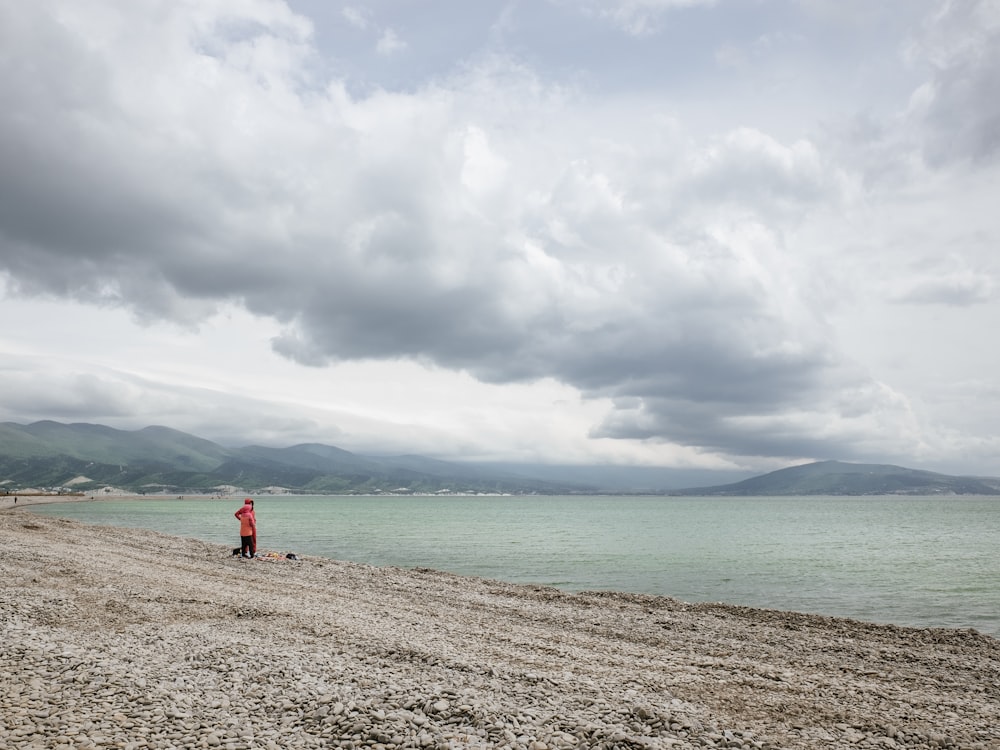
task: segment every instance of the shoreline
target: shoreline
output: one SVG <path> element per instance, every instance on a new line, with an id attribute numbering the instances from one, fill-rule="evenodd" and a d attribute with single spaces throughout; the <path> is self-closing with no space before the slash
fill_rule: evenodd
<path id="1" fill-rule="evenodd" d="M 343 747 L 520 748 L 538 750 L 578 747 L 665 748 L 738 747 L 756 749 L 841 747 L 1000 748 L 1000 641 L 973 631 L 911 628 L 719 604 L 688 604 L 664 597 L 598 592 L 572 593 L 419 569 L 380 568 L 307 556 L 300 561 L 240 561 L 223 546 L 136 529 L 95 526 L 13 510 L 0 513 L 2 639 L 0 643 L 0 744 L 18 747 Z"/>
<path id="2" fill-rule="evenodd" d="M 918 628 L 971 629 L 995 639 L 1000 639 L 1000 624 L 992 607 L 996 596 L 985 597 L 972 594 L 965 598 L 962 586 L 969 585 L 968 578 L 956 579 L 954 590 L 947 601 L 890 596 L 878 577 L 871 578 L 872 589 L 850 584 L 859 591 L 882 591 L 878 598 L 873 594 L 858 599 L 862 607 L 847 592 L 843 602 L 854 602 L 855 606 L 843 605 L 829 597 L 817 606 L 816 596 L 799 598 L 787 596 L 748 595 L 742 590 L 737 592 L 713 591 L 678 592 L 659 586 L 632 585 L 631 581 L 609 583 L 599 574 L 572 581 L 546 576 L 549 566 L 533 567 L 531 575 L 510 576 L 506 567 L 453 564 L 428 555 L 415 559 L 403 556 L 369 555 L 356 550 L 345 559 L 361 561 L 373 565 L 397 565 L 407 568 L 426 566 L 461 575 L 486 575 L 514 583 L 552 586 L 569 593 L 591 590 L 682 597 L 689 603 L 710 603 L 729 604 L 757 609 L 770 609 L 852 619 L 879 624 Z M 242 504 L 242 494 L 222 496 L 215 494 L 169 495 L 133 494 L 86 496 L 38 495 L 12 506 L 9 498 L 0 497 L 0 511 L 39 504 L 61 505 L 79 502 L 104 503 L 129 502 L 137 509 L 147 502 L 166 504 L 183 501 L 204 502 L 214 508 L 212 502 Z M 175 523 L 152 525 L 149 519 L 142 526 L 210 542 L 229 543 L 228 534 L 205 533 L 202 525 Z M 302 550 L 298 540 L 286 536 L 271 543 L 291 545 L 288 550 L 337 560 L 344 551 L 321 545 Z M 131 529 L 133 520 L 110 521 L 96 508 L 67 511 L 64 515 L 70 518 L 83 518 L 88 523 L 120 523 Z M 53 507 L 47 513 L 61 514 Z M 921 581 L 903 581 L 919 586 Z M 725 572 L 712 571 L 725 576 Z"/>
<path id="3" fill-rule="evenodd" d="M 0 496 L 0 511 L 8 510 L 40 504 L 52 504 L 82 502 L 91 502 L 123 500 L 151 500 L 204 499 L 237 500 L 244 495 L 223 496 L 190 494 L 184 495 L 157 495 L 131 494 L 109 495 L 75 495 L 17 494 Z"/>

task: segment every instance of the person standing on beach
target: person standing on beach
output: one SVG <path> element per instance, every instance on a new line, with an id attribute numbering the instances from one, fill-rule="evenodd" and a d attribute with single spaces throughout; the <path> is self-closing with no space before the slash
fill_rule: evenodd
<path id="1" fill-rule="evenodd" d="M 246 498 L 242 507 L 234 514 L 236 518 L 240 520 L 241 552 L 242 557 L 250 558 L 254 557 L 256 550 L 256 522 L 252 498 Z"/>

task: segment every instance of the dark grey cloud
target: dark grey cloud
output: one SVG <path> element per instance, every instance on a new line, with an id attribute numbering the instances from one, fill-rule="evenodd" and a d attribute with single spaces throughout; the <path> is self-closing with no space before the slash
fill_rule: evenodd
<path id="1" fill-rule="evenodd" d="M 973 162 L 994 161 L 1000 151 L 1000 97 L 995 96 L 1000 87 L 1000 7 L 988 0 L 970 0 L 966 2 L 947 2 L 928 23 L 917 43 L 919 59 L 931 68 L 931 78 L 914 96 L 914 113 L 926 126 L 925 156 L 932 165 L 940 165 L 969 159 Z"/>
<path id="2" fill-rule="evenodd" d="M 758 414 L 735 415 L 728 404 L 648 398 L 642 400 L 634 410 L 619 409 L 593 432 L 596 437 L 648 440 L 670 435 L 671 439 L 685 445 L 697 446 L 706 451 L 730 456 L 749 457 L 762 456 L 796 458 L 806 457 L 818 460 L 836 459 L 843 460 L 861 459 L 870 460 L 872 455 L 871 447 L 840 436 L 834 439 L 818 430 L 806 429 L 802 423 L 792 420 L 754 419 Z"/>

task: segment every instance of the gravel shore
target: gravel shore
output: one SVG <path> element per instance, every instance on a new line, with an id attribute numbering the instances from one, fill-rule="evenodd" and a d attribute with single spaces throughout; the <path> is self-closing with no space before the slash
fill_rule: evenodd
<path id="1" fill-rule="evenodd" d="M 0 748 L 521 748 L 532 750 L 567 748 L 1000 748 L 1000 641 L 971 631 L 905 628 L 793 613 L 611 593 L 571 594 L 431 571 L 373 567 L 319 558 L 240 560 L 226 547 L 139 530 L 89 526 L 62 519 L 36 516 L 20 508 L 0 513 L 0 614 Z"/>

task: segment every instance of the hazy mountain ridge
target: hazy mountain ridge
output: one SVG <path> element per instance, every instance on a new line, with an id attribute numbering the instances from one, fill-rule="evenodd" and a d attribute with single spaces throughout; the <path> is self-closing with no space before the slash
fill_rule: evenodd
<path id="1" fill-rule="evenodd" d="M 243 488 L 283 487 L 292 491 L 318 494 L 351 492 L 412 491 L 442 491 L 563 493 L 597 491 L 593 486 L 561 481 L 546 481 L 499 471 L 493 472 L 417 456 L 379 457 L 361 456 L 333 446 L 305 444 L 282 448 L 255 446 L 228 449 L 210 441 L 165 427 L 148 427 L 135 431 L 125 431 L 88 423 L 65 424 L 48 421 L 24 425 L 0 423 L 0 487 L 66 487 L 85 492 L 108 486 L 144 492 L 210 492 L 226 484 Z"/>
<path id="2" fill-rule="evenodd" d="M 834 461 L 822 461 L 779 470 L 731 484 L 670 491 L 670 495 L 705 496 L 769 496 L 906 494 L 915 495 L 953 494 L 1000 495 L 1000 478 L 954 476 L 884 464 L 857 464 Z"/>
<path id="3" fill-rule="evenodd" d="M 140 492 L 212 492 L 223 486 L 236 486 L 249 492 L 266 487 L 282 487 L 291 491 L 311 494 L 451 491 L 556 494 L 645 494 L 703 496 L 926 494 L 1000 495 L 1000 478 L 959 477 L 889 465 L 827 461 L 795 466 L 728 484 L 672 489 L 666 485 L 668 475 L 645 467 L 635 467 L 635 484 L 627 483 L 625 467 L 604 467 L 613 480 L 601 481 L 601 467 L 558 467 L 453 463 L 416 455 L 363 456 L 329 445 L 309 443 L 282 448 L 251 446 L 229 449 L 208 440 L 165 427 L 153 426 L 130 432 L 93 424 L 44 421 L 25 425 L 0 422 L 0 488 L 67 487 L 88 493 L 109 486 Z"/>

